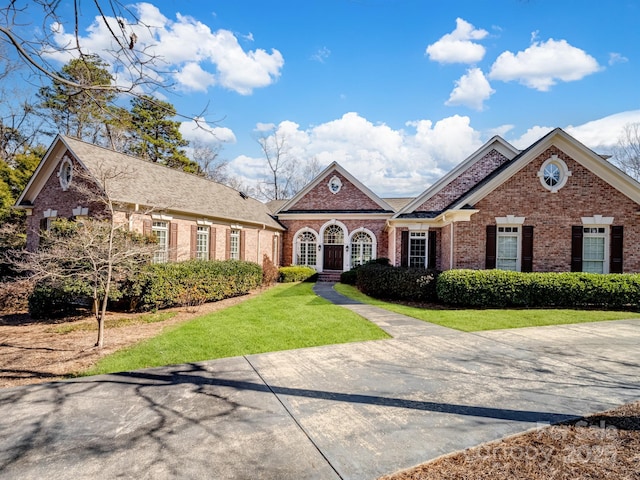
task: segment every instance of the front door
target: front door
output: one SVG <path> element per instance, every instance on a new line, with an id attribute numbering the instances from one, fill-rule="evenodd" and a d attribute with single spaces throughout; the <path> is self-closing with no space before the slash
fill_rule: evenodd
<path id="1" fill-rule="evenodd" d="M 343 270 L 343 245 L 324 245 L 324 249 L 323 266 L 324 270 Z"/>

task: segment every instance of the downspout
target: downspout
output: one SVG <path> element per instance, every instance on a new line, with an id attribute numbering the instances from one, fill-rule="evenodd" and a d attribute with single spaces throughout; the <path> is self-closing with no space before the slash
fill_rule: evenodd
<path id="1" fill-rule="evenodd" d="M 455 222 L 453 222 L 449 225 L 451 225 L 450 242 L 450 269 L 453 269 L 454 261 L 454 228 Z"/>

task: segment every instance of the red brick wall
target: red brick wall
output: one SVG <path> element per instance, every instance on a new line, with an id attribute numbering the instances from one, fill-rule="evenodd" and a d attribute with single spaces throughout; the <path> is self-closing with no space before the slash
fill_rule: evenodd
<path id="1" fill-rule="evenodd" d="M 56 218 L 71 218 L 73 214 L 72 210 L 78 206 L 89 207 L 89 215 L 95 215 L 100 212 L 104 212 L 104 203 L 88 201 L 87 191 L 91 189 L 91 184 L 83 173 L 83 169 L 68 151 L 67 153 L 73 164 L 73 178 L 69 188 L 66 192 L 61 187 L 58 176 L 61 160 L 56 165 L 51 175 L 35 200 L 31 215 L 27 217 L 27 249 L 32 251 L 37 249 L 39 242 L 40 221 L 44 218 L 44 211 L 50 209 L 58 211 Z"/>
<path id="2" fill-rule="evenodd" d="M 494 149 L 493 149 L 455 178 L 440 191 L 415 210 L 416 211 L 439 211 L 445 208 L 467 191 L 478 183 L 497 168 L 510 160 Z"/>
<path id="3" fill-rule="evenodd" d="M 465 268 L 482 269 L 485 265 L 486 224 L 495 224 L 495 218 L 510 215 L 526 217 L 523 225 L 532 225 L 534 229 L 533 271 L 570 271 L 571 237 L 571 225 L 582 225 L 581 217 L 598 215 L 614 217 L 614 225 L 624 225 L 624 245 L 623 268 L 625 272 L 640 272 L 640 220 L 636 212 L 640 211 L 640 206 L 605 182 L 555 147 L 551 147 L 510 179 L 474 206 L 481 211 L 472 216 L 470 222 L 456 223 L 455 235 L 454 268 Z M 537 175 L 542 163 L 555 154 L 564 161 L 572 174 L 568 179 L 566 185 L 556 193 L 551 193 L 542 186 Z"/>
<path id="4" fill-rule="evenodd" d="M 283 265 L 289 265 L 293 264 L 293 254 L 294 250 L 293 246 L 295 234 L 301 229 L 306 227 L 311 228 L 320 234 L 321 227 L 331 220 L 331 218 L 322 218 L 324 219 L 301 220 L 280 220 L 288 229 L 284 235 L 283 240 Z M 357 229 L 363 227 L 371 231 L 376 237 L 377 246 L 376 257 L 388 257 L 388 236 L 384 229 L 386 224 L 386 220 L 380 219 L 374 219 L 370 220 L 339 220 L 346 226 L 348 231 L 345 234 L 345 241 L 347 243 L 350 233 Z M 318 239 L 321 244 L 323 239 Z"/>
<path id="5" fill-rule="evenodd" d="M 291 207 L 290 210 L 381 210 L 380 206 L 338 172 L 332 171 L 324 178 L 312 189 Z M 328 187 L 328 183 L 334 175 L 341 179 L 342 186 L 339 192 L 335 194 L 331 193 Z"/>

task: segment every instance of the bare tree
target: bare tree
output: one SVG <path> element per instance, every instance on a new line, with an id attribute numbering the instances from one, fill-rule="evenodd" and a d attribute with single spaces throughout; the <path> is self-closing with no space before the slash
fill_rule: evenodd
<path id="1" fill-rule="evenodd" d="M 640 123 L 629 123 L 623 128 L 623 132 L 619 138 L 617 146 L 613 153 L 613 161 L 624 171 L 635 179 L 640 181 Z"/>
<path id="2" fill-rule="evenodd" d="M 227 170 L 228 162 L 221 159 L 219 155 L 221 148 L 219 144 L 213 145 L 196 140 L 190 142 L 191 155 L 193 160 L 198 163 L 202 171 L 207 178 L 222 184 L 228 184 L 230 178 Z"/>
<path id="3" fill-rule="evenodd" d="M 48 280 L 55 283 L 70 279 L 77 281 L 84 285 L 91 291 L 94 312 L 98 325 L 98 336 L 95 346 L 101 348 L 104 343 L 104 323 L 109 297 L 114 285 L 129 277 L 142 265 L 149 262 L 156 247 L 152 241 L 128 230 L 128 224 L 123 221 L 118 222 L 116 212 L 118 208 L 112 197 L 113 186 L 131 174 L 123 169 L 106 168 L 101 170 L 98 178 L 85 174 L 74 180 L 75 189 L 90 201 L 93 208 L 97 210 L 94 218 L 81 218 L 74 222 L 61 221 L 50 230 L 43 232 L 40 249 L 33 252 L 24 252 L 17 264 L 20 269 L 28 272 L 33 280 Z"/>
<path id="4" fill-rule="evenodd" d="M 276 200 L 288 198 L 292 193 L 292 184 L 296 175 L 296 164 L 293 158 L 289 154 L 289 144 L 288 146 L 286 135 L 276 130 L 268 132 L 263 132 L 258 136 L 256 140 L 260 146 L 266 162 L 266 173 L 264 181 L 258 184 L 258 191 L 261 196 L 268 200 Z"/>

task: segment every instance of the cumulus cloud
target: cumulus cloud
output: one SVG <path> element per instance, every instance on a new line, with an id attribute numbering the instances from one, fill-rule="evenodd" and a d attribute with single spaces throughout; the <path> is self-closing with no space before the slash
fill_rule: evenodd
<path id="1" fill-rule="evenodd" d="M 199 117 L 193 120 L 182 122 L 180 126 L 180 133 L 182 134 L 183 138 L 189 141 L 196 141 L 208 144 L 219 144 L 226 143 L 231 144 L 236 143 L 236 139 L 235 135 L 231 129 L 225 127 L 211 126 L 202 118 Z"/>
<path id="2" fill-rule="evenodd" d="M 634 110 L 615 114 L 577 126 L 569 126 L 564 129 L 569 133 L 590 148 L 600 153 L 607 153 L 617 146 L 618 141 L 626 125 L 634 123 L 640 123 L 640 110 Z"/>
<path id="3" fill-rule="evenodd" d="M 584 51 L 571 45 L 565 40 L 558 40 L 550 39 L 545 42 L 533 42 L 531 46 L 526 49 L 515 54 L 509 51 L 503 52 L 496 60 L 492 66 L 489 76 L 492 80 L 512 81 L 516 80 L 528 87 L 543 91 L 547 91 L 559 81 L 569 82 L 579 80 L 600 70 L 598 62 L 591 56 Z"/>
<path id="4" fill-rule="evenodd" d="M 268 86 L 279 78 L 284 64 L 284 58 L 278 50 L 272 48 L 269 52 L 263 49 L 244 50 L 233 32 L 222 29 L 213 31 L 205 24 L 191 17 L 177 14 L 174 21 L 164 16 L 156 6 L 148 3 L 139 3 L 134 5 L 140 24 L 126 27 L 127 33 L 135 33 L 137 37 L 136 50 L 145 52 L 145 56 L 158 57 L 157 70 L 148 69 L 144 72 L 157 81 L 167 80 L 159 72 L 171 71 L 178 88 L 187 91 L 205 91 L 214 84 L 244 95 L 250 95 L 254 89 Z M 85 51 L 99 54 L 114 67 L 123 60 L 117 57 L 105 58 L 105 52 L 117 50 L 113 37 L 101 17 L 96 17 L 79 40 Z M 73 34 L 65 32 L 63 25 L 54 22 L 51 27 L 57 45 L 61 47 L 72 45 L 75 40 Z M 69 51 L 43 52 L 44 56 L 65 63 L 72 59 Z M 109 27 L 115 32 L 121 31 L 117 18 L 105 17 Z M 127 78 L 119 78 L 119 81 L 126 82 Z"/>
<path id="5" fill-rule="evenodd" d="M 458 105 L 466 106 L 478 111 L 482 111 L 484 107 L 484 101 L 488 99 L 495 91 L 491 86 L 480 68 L 473 68 L 466 71 L 468 72 L 455 82 L 455 87 L 450 96 L 446 104 L 451 106 Z"/>
<path id="6" fill-rule="evenodd" d="M 488 34 L 487 30 L 480 29 L 476 29 L 473 25 L 461 18 L 456 18 L 456 28 L 453 32 L 446 34 L 437 41 L 426 48 L 426 52 L 430 60 L 440 63 L 464 63 L 469 64 L 478 62 L 485 56 L 485 48 L 473 40 L 483 40 Z"/>
<path id="7" fill-rule="evenodd" d="M 383 196 L 398 196 L 417 195 L 481 145 L 481 134 L 470 127 L 469 117 L 455 116 L 435 122 L 424 120 L 409 122 L 401 129 L 394 129 L 383 123 L 374 123 L 354 112 L 347 112 L 342 117 L 306 129 L 291 121 L 282 122 L 274 127 L 277 134 L 286 139 L 289 155 L 302 161 L 315 158 L 323 168 L 333 161 L 337 161 L 376 193 Z M 264 172 L 264 160 L 259 157 L 240 156 L 230 161 L 230 169 L 240 176 L 247 183 L 257 180 Z"/>

